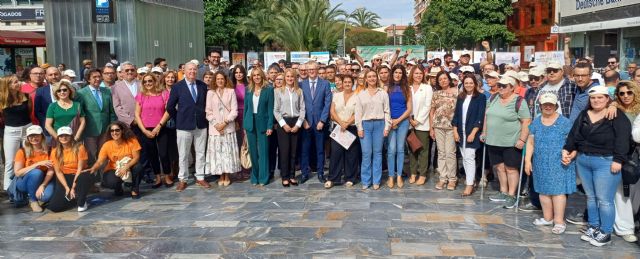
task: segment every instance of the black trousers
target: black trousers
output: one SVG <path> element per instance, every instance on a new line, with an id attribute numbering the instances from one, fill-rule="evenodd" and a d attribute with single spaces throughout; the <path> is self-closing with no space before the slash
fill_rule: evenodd
<path id="1" fill-rule="evenodd" d="M 143 176 L 146 175 L 150 177 L 154 176 L 153 175 L 153 170 L 147 158 L 148 157 L 146 148 L 141 148 L 140 153 L 140 158 L 138 164 L 141 164 L 143 169 Z M 142 132 L 137 126 L 130 127 L 138 139 L 139 143 L 143 143 L 144 139 L 146 139 L 146 137 Z"/>
<path id="2" fill-rule="evenodd" d="M 62 212 L 74 207 L 82 206 L 85 204 L 87 196 L 91 187 L 93 183 L 92 176 L 90 173 L 81 173 L 76 180 L 75 189 L 75 198 L 70 200 L 65 199 L 66 191 L 64 187 L 60 181 L 56 181 L 56 185 L 52 196 L 47 207 L 50 210 L 54 212 Z M 73 182 L 76 174 L 65 174 L 64 177 L 69 188 L 73 187 Z"/>
<path id="3" fill-rule="evenodd" d="M 268 153 L 269 161 L 269 172 L 270 178 L 274 178 L 274 172 L 276 168 L 276 161 L 279 161 L 279 151 L 278 135 L 276 134 L 270 134 L 272 135 L 268 136 L 269 142 L 269 155 Z M 280 165 L 278 165 L 279 169 Z"/>
<path id="4" fill-rule="evenodd" d="M 155 138 L 148 138 L 143 134 L 140 139 L 141 148 L 145 150 L 147 160 L 156 175 L 165 174 L 170 174 L 169 142 L 169 138 L 168 129 L 162 128 L 159 133 Z M 147 127 L 147 130 L 154 130 Z"/>
<path id="5" fill-rule="evenodd" d="M 330 164 L 328 180 L 334 183 L 342 183 L 342 178 L 344 175 L 344 182 L 349 181 L 353 183 L 356 181 L 356 176 L 358 175 L 361 156 L 361 148 L 358 136 L 348 149 L 346 149 L 331 138 L 331 145 Z M 357 136 L 357 128 L 354 126 L 349 126 L 346 130 Z"/>
<path id="6" fill-rule="evenodd" d="M 297 147 L 298 139 L 299 134 L 302 129 L 295 133 L 285 132 L 282 127 L 278 126 L 276 130 L 277 134 L 278 148 L 279 165 L 280 169 L 280 173 L 282 180 L 286 180 L 295 178 L 295 163 L 297 151 Z M 296 122 L 297 122 L 298 118 L 284 118 L 286 124 L 290 127 L 294 127 Z"/>
<path id="7" fill-rule="evenodd" d="M 101 185 L 106 188 L 110 189 L 117 190 L 122 187 L 123 180 L 119 177 L 115 175 L 115 170 L 111 169 L 103 173 L 103 176 Z M 142 167 L 139 162 L 131 168 L 132 186 L 132 191 L 139 192 L 139 186 L 142 179 Z"/>

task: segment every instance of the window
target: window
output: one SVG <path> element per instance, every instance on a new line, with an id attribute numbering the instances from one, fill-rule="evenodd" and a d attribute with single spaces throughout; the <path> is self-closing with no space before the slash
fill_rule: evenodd
<path id="1" fill-rule="evenodd" d="M 0 5 L 7 6 L 11 6 L 13 4 L 12 1 L 13 0 L 0 0 Z"/>
<path id="2" fill-rule="evenodd" d="M 6 26 L 11 26 L 11 22 L 8 21 L 6 22 L 5 23 Z"/>
<path id="3" fill-rule="evenodd" d="M 535 6 L 531 6 L 533 7 L 529 7 L 529 23 L 529 27 L 533 27 L 537 24 L 536 23 Z"/>
<path id="4" fill-rule="evenodd" d="M 24 26 L 28 24 L 27 23 L 26 21 L 22 21 L 21 24 L 22 25 Z"/>

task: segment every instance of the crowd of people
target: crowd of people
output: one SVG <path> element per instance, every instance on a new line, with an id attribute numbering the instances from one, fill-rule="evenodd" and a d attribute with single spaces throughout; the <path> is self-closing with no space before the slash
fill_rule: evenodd
<path id="1" fill-rule="evenodd" d="M 339 58 L 327 64 L 311 61 L 301 64 L 282 61 L 269 65 L 265 71 L 258 60 L 248 69 L 241 65 L 225 66 L 218 51 L 210 51 L 202 65 L 196 59 L 180 65 L 178 71 L 168 69 L 167 61 L 158 57 L 150 68 L 114 59 L 100 69 L 92 67 L 90 60 L 84 62 L 81 84 L 61 77 L 69 72 L 46 64 L 25 69 L 22 77 L 11 75 L 0 78 L 0 107 L 4 124 L 4 189 L 14 193 L 26 193 L 32 210 L 60 212 L 75 207 L 81 212 L 88 209 L 87 197 L 96 187 L 96 182 L 120 196 L 127 190 L 133 199 L 141 198 L 140 184 L 147 177 L 152 188 L 173 187 L 180 193 L 187 188 L 191 172 L 198 186 L 209 189 L 214 181 L 223 188 L 235 180 L 248 178 L 252 185 L 267 185 L 275 179 L 274 172 L 278 169 L 283 188 L 305 184 L 314 174 L 327 190 L 339 185 L 350 188 L 359 183 L 362 189 L 400 188 L 408 184 L 423 186 L 433 177 L 434 189 L 455 191 L 459 184 L 464 186 L 461 196 L 470 196 L 480 186 L 495 178 L 499 183 L 497 192 L 488 198 L 508 209 L 519 206 L 520 189 L 527 189 L 530 203 L 522 206 L 522 210 L 542 210 L 542 217 L 532 223 L 539 226 L 551 226 L 553 234 L 563 234 L 567 222 L 586 225 L 582 239 L 596 246 L 608 245 L 614 232 L 630 242 L 636 242 L 634 231 L 640 194 L 624 166 L 634 158 L 635 142 L 640 142 L 640 72 L 632 62 L 628 71 L 619 72 L 617 58 L 613 56 L 602 74 L 596 73 L 590 58 L 570 59 L 566 39 L 566 59 L 545 64 L 530 63 L 527 73 L 514 64 L 494 65 L 489 42 L 481 42 L 488 58 L 479 64 L 470 64 L 470 53 L 464 52 L 456 62 L 449 53 L 441 60 L 410 60 L 398 50 L 388 61 L 377 55 L 367 62 L 353 49 L 354 62 Z M 568 195 L 577 191 L 586 193 L 585 211 L 565 216 Z M 408 170 L 404 169 L 405 155 L 409 157 Z"/>

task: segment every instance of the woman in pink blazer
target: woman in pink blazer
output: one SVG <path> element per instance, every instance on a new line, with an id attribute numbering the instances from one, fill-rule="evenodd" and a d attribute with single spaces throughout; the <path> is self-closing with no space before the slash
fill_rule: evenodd
<path id="1" fill-rule="evenodd" d="M 206 172 L 216 175 L 221 175 L 217 185 L 227 186 L 231 183 L 230 174 L 241 171 L 239 156 L 239 150 L 236 135 L 235 120 L 238 115 L 238 106 L 235 91 L 230 80 L 223 72 L 219 71 L 214 74 L 214 79 L 209 86 L 209 90 L 207 93 L 207 98 L 205 111 L 207 120 L 209 121 L 209 132 L 208 145 L 206 157 Z"/>

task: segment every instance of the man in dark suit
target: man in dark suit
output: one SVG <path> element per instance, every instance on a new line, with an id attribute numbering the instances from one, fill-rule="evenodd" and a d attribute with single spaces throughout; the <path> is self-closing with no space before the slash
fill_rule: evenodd
<path id="1" fill-rule="evenodd" d="M 61 73 L 57 67 L 48 67 L 45 72 L 46 80 L 47 84 L 45 86 L 41 87 L 36 90 L 36 94 L 34 100 L 34 112 L 36 117 L 40 124 L 40 125 L 44 126 L 46 118 L 46 114 L 48 107 L 54 99 L 52 89 L 52 85 L 58 83 L 61 79 Z M 47 138 L 48 144 L 50 140 L 50 134 L 45 130 L 44 133 Z"/>
<path id="2" fill-rule="evenodd" d="M 189 158 L 192 144 L 195 144 L 196 160 L 196 183 L 202 187 L 207 189 L 211 187 L 209 183 L 204 179 L 205 175 L 205 156 L 207 140 L 207 128 L 208 122 L 205 115 L 205 109 L 207 90 L 207 85 L 203 82 L 196 79 L 197 68 L 197 64 L 189 62 L 185 64 L 185 78 L 172 87 L 169 99 L 167 103 L 167 111 L 172 118 L 175 118 L 176 123 L 178 152 L 179 152 L 179 182 L 176 190 L 181 193 L 186 187 L 189 174 Z"/>
<path id="3" fill-rule="evenodd" d="M 300 86 L 303 91 L 306 112 L 305 116 L 304 129 L 302 133 L 301 161 L 300 162 L 302 174 L 300 182 L 304 182 L 308 180 L 311 169 L 309 163 L 311 154 L 316 156 L 316 167 L 318 179 L 321 183 L 325 183 L 324 174 L 324 148 L 325 130 L 328 129 L 329 117 L 329 113 L 332 97 L 329 82 L 318 77 L 317 68 L 317 64 L 313 61 L 306 64 L 306 70 L 308 75 L 307 79 L 301 82 Z M 315 153 L 311 149 L 311 143 L 315 144 Z"/>
<path id="4" fill-rule="evenodd" d="M 198 69 L 197 78 L 199 80 L 203 80 L 204 73 L 208 70 L 214 73 L 219 72 L 217 71 L 222 71 L 225 75 L 230 76 L 229 72 L 230 71 L 222 66 L 221 66 L 220 62 L 222 55 L 222 53 L 218 50 L 210 50 L 208 54 L 209 65 L 205 65 Z"/>
<path id="5" fill-rule="evenodd" d="M 87 79 L 89 84 L 77 92 L 76 99 L 81 105 L 85 112 L 86 127 L 83 132 L 84 144 L 89 156 L 89 164 L 91 165 L 96 160 L 98 152 L 104 141 L 104 135 L 108 129 L 108 125 L 112 122 L 118 120 L 113 107 L 111 92 L 110 88 L 100 87 L 102 79 L 102 74 L 100 70 L 95 68 L 89 70 Z"/>

